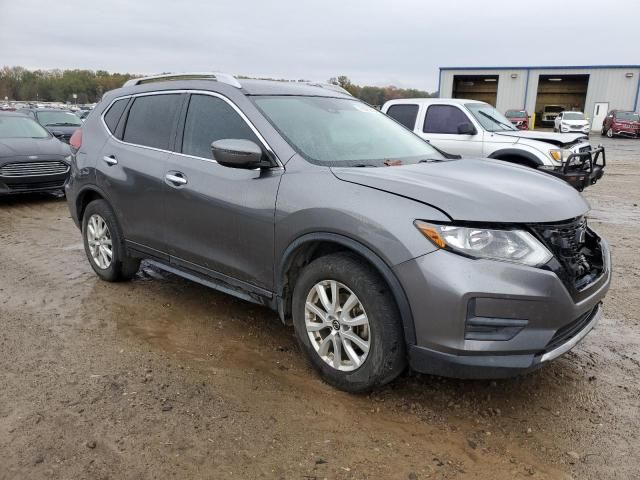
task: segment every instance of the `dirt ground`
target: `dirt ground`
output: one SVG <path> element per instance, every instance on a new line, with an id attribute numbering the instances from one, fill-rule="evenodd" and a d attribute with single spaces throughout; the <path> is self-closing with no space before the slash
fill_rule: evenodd
<path id="1" fill-rule="evenodd" d="M 110 284 L 97 280 L 85 258 L 79 233 L 69 217 L 64 200 L 44 195 L 0 199 L 0 479 L 240 478 L 326 479 L 631 479 L 640 477 L 640 202 L 640 141 L 604 139 L 610 164 L 603 180 L 584 194 L 592 204 L 591 224 L 609 240 L 614 254 L 614 283 L 605 304 L 605 320 L 573 351 L 539 371 L 523 377 L 499 381 L 456 381 L 407 372 L 393 384 L 369 395 L 348 395 L 323 384 L 304 362 L 290 329 L 281 325 L 276 314 L 173 276 L 145 268 L 132 283 Z"/>

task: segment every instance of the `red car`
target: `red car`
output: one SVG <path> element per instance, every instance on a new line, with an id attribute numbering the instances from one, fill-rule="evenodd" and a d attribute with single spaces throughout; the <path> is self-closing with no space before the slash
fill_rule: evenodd
<path id="1" fill-rule="evenodd" d="M 629 111 L 613 110 L 608 114 L 603 123 L 601 134 L 610 138 L 617 135 L 636 138 L 640 137 L 640 115 L 637 113 Z"/>
<path id="2" fill-rule="evenodd" d="M 515 125 L 517 129 L 524 130 L 529 130 L 529 123 L 528 125 L 529 117 L 527 110 L 507 110 L 505 115 L 510 122 Z"/>

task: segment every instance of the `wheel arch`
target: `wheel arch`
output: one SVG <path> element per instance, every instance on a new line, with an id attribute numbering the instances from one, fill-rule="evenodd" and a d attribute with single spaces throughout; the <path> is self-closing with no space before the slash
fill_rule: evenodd
<path id="1" fill-rule="evenodd" d="M 343 251 L 352 252 L 372 267 L 379 274 L 389 287 L 399 311 L 405 342 L 409 345 L 416 344 L 416 338 L 413 317 L 407 297 L 399 281 L 390 266 L 377 254 L 367 246 L 351 238 L 339 234 L 319 232 L 304 235 L 298 238 L 289 245 L 281 257 L 276 274 L 276 298 L 278 314 L 284 323 L 290 323 L 293 286 L 297 277 L 304 266 L 316 259 L 328 254 Z"/>
<path id="2" fill-rule="evenodd" d="M 76 197 L 75 204 L 78 220 L 82 225 L 82 221 L 84 214 L 84 212 L 89 203 L 95 200 L 99 199 L 103 199 L 107 201 L 107 198 L 101 190 L 97 187 L 93 186 L 87 186 L 80 191 Z"/>
<path id="3" fill-rule="evenodd" d="M 503 149 L 497 150 L 491 153 L 488 158 L 510 162 L 535 168 L 544 164 L 537 156 L 532 153 L 525 150 L 510 148 L 507 149 Z"/>

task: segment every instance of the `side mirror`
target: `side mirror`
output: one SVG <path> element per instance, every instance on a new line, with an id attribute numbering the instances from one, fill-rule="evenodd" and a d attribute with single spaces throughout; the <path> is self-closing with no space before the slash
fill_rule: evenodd
<path id="1" fill-rule="evenodd" d="M 263 150 L 254 142 L 249 140 L 239 139 L 223 139 L 213 142 L 211 145 L 212 156 L 215 161 L 224 166 L 232 168 L 248 169 L 252 169 L 266 166 L 262 160 Z"/>
<path id="2" fill-rule="evenodd" d="M 457 126 L 457 130 L 458 134 L 465 135 L 475 135 L 477 132 L 475 128 L 471 123 L 465 122 L 461 123 Z"/>

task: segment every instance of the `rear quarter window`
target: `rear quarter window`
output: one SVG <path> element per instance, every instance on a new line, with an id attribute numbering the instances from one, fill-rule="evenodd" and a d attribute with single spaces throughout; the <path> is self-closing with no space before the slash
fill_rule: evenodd
<path id="1" fill-rule="evenodd" d="M 180 94 L 159 94 L 142 96 L 135 98 L 128 114 L 123 136 L 123 141 L 134 144 L 156 148 L 168 151 L 174 130 L 176 115 L 180 105 Z"/>
<path id="2" fill-rule="evenodd" d="M 121 117 L 124 111 L 128 101 L 128 99 L 120 99 L 115 102 L 111 105 L 107 111 L 104 116 L 104 120 L 107 127 L 109 131 L 113 134 L 115 134 L 116 128 Z"/>
<path id="3" fill-rule="evenodd" d="M 418 105 L 414 104 L 396 104 L 389 107 L 386 113 L 391 117 L 403 125 L 411 130 L 414 129 L 418 112 Z"/>

